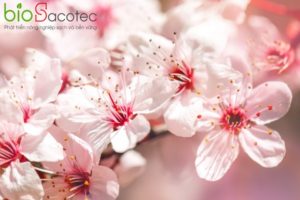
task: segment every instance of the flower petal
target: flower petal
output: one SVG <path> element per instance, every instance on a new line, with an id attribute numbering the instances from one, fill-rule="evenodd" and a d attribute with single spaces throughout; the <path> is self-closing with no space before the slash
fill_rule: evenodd
<path id="1" fill-rule="evenodd" d="M 288 111 L 290 107 L 292 99 L 292 93 L 288 86 L 285 83 L 276 81 L 271 81 L 262 84 L 256 87 L 252 92 L 247 99 L 247 103 L 245 109 L 249 118 L 255 122 L 259 124 L 266 124 L 276 120 L 284 116 Z"/>
<path id="2" fill-rule="evenodd" d="M 62 81 L 61 78 L 61 74 L 62 76 L 60 61 L 55 59 L 52 59 L 49 64 L 48 66 L 42 66 L 43 68 L 39 71 L 37 73 L 34 78 L 33 83 L 33 92 L 32 97 L 34 102 L 33 106 L 35 106 L 32 108 L 39 108 L 42 104 L 47 103 L 49 103 L 55 100 L 61 88 Z"/>
<path id="3" fill-rule="evenodd" d="M 51 178 L 51 181 L 45 181 L 43 184 L 43 185 L 45 192 L 44 199 L 63 199 L 67 197 L 68 195 L 69 190 L 65 189 L 69 187 L 68 183 L 66 182 L 64 177 L 60 176 L 56 177 Z"/>
<path id="4" fill-rule="evenodd" d="M 103 70 L 109 67 L 110 63 L 110 56 L 108 52 L 104 49 L 100 48 L 95 48 L 84 52 L 80 55 L 74 59 L 69 62 L 69 66 L 71 69 L 75 69 L 79 71 L 81 74 L 87 77 L 92 76 L 97 80 L 101 79 L 103 75 Z"/>
<path id="5" fill-rule="evenodd" d="M 61 144 L 57 142 L 53 136 L 49 133 L 47 132 L 42 135 L 38 137 L 36 136 L 27 135 L 22 139 L 21 143 L 21 147 L 22 153 L 25 157 L 31 161 L 40 162 L 55 162 L 61 160 L 63 160 L 64 156 L 63 148 Z"/>
<path id="6" fill-rule="evenodd" d="M 146 114 L 152 113 L 159 109 L 162 105 L 164 103 L 168 100 L 176 93 L 178 86 L 178 85 L 175 81 L 165 80 L 167 79 L 162 77 L 151 79 L 144 78 L 148 80 L 141 80 L 145 77 L 140 77 L 134 87 L 135 99 L 134 110 L 139 113 Z"/>
<path id="7" fill-rule="evenodd" d="M 113 131 L 110 125 L 110 124 L 105 123 L 101 122 L 96 122 L 98 123 L 91 124 L 87 124 L 81 127 L 80 129 L 80 133 L 77 134 L 78 138 L 79 137 L 88 143 L 91 147 L 93 151 L 94 155 L 94 163 L 97 164 L 99 163 L 99 160 L 103 151 L 107 146 L 110 142 L 110 135 Z"/>
<path id="8" fill-rule="evenodd" d="M 169 131 L 170 131 L 177 136 L 184 137 L 190 137 L 195 134 L 196 128 L 196 123 L 197 117 L 201 112 L 202 114 L 202 100 L 195 95 L 189 94 L 191 95 L 185 95 L 181 97 L 175 98 L 170 105 L 164 115 L 165 122 Z"/>
<path id="9" fill-rule="evenodd" d="M 24 124 L 24 128 L 27 133 L 33 135 L 38 135 L 40 134 L 47 129 L 52 125 L 54 121 L 59 115 L 57 111 L 56 105 L 48 103 L 50 104 L 46 104 L 30 117 L 28 122 Z"/>
<path id="10" fill-rule="evenodd" d="M 53 163 L 49 162 L 43 162 L 43 166 L 50 170 L 57 172 L 61 172 L 62 170 L 66 170 L 68 173 L 68 170 L 73 170 L 74 166 L 73 167 L 74 163 L 83 170 L 87 172 L 91 171 L 93 164 L 93 153 L 91 148 L 88 143 L 87 143 L 75 135 L 73 134 L 66 134 L 56 127 L 52 127 L 51 130 L 52 135 L 57 139 L 57 141 L 61 143 L 65 151 L 66 157 L 60 162 Z"/>
<path id="11" fill-rule="evenodd" d="M 150 124 L 148 120 L 143 116 L 141 115 L 137 115 L 137 116 L 126 125 L 125 125 L 128 131 L 132 132 L 133 134 L 137 135 L 138 142 L 139 141 L 140 141 L 146 137 L 146 136 L 150 131 Z"/>
<path id="12" fill-rule="evenodd" d="M 163 59 L 170 55 L 173 51 L 174 46 L 171 41 L 161 36 L 153 34 L 138 33 L 133 35 L 129 37 L 130 46 L 131 48 L 130 50 L 133 55 L 133 62 L 132 66 L 134 71 L 139 71 L 141 74 L 154 77 L 158 74 L 159 75 L 163 74 L 164 70 L 165 70 L 173 64 L 170 61 Z M 156 66 L 160 66 L 159 68 Z"/>
<path id="13" fill-rule="evenodd" d="M 146 118 L 140 115 L 137 115 L 136 117 L 127 124 L 111 134 L 111 141 L 113 148 L 115 151 L 120 153 L 125 152 L 125 151 L 134 147 L 138 141 L 141 141 L 150 131 L 150 125 Z"/>
<path id="14" fill-rule="evenodd" d="M 93 175 L 91 178 L 91 183 L 89 199 L 96 199 L 100 198 L 102 200 L 113 200 L 117 198 L 119 194 L 119 185 L 117 181 L 117 177 L 115 173 L 110 169 L 106 167 L 100 166 L 95 166 L 93 169 Z"/>
<path id="15" fill-rule="evenodd" d="M 231 165 L 237 157 L 239 152 L 239 146 L 237 141 L 237 137 L 233 134 L 228 133 L 224 131 L 218 130 L 211 133 L 203 140 L 198 149 L 197 155 L 195 163 L 198 175 L 202 178 L 211 181 L 216 181 L 223 177 L 224 175 L 229 169 Z"/>
<path id="16" fill-rule="evenodd" d="M 285 144 L 277 131 L 272 130 L 265 126 L 259 125 L 254 126 L 249 129 L 245 129 L 239 136 L 239 140 L 244 150 L 253 160 L 259 164 L 264 167 L 274 167 L 278 165 L 283 159 L 285 155 L 286 151 Z"/>
<path id="17" fill-rule="evenodd" d="M 38 175 L 33 168 L 29 162 L 21 163 L 17 162 L 13 162 L 8 168 L 6 168 L 0 178 L 0 190 L 5 194 L 6 198 L 10 199 L 27 200 L 41 200 L 44 193 L 41 181 Z"/>

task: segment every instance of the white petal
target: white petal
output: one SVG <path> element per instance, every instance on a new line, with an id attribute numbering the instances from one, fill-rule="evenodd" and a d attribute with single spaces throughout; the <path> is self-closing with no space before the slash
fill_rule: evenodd
<path id="1" fill-rule="evenodd" d="M 226 172 L 227 172 L 234 161 L 237 157 L 239 152 L 239 146 L 237 141 L 237 137 L 234 135 L 220 130 L 218 130 L 211 133 L 203 140 L 198 149 L 197 155 L 195 163 L 198 175 L 202 178 L 211 181 L 216 181 L 223 177 Z"/>
<path id="2" fill-rule="evenodd" d="M 131 50 L 132 55 L 133 53 L 133 70 L 139 71 L 142 74 L 149 76 L 155 77 L 156 74 L 160 75 L 163 74 L 164 70 L 168 68 L 171 63 L 168 61 L 164 61 L 164 58 L 169 57 L 173 50 L 174 46 L 171 41 L 161 36 L 153 34 L 146 34 L 140 33 L 142 34 L 136 34 L 132 35 L 129 39 Z M 160 68 L 156 67 L 160 65 Z"/>
<path id="3" fill-rule="evenodd" d="M 226 46 L 227 42 L 233 28 L 232 24 L 218 17 L 213 17 L 209 19 L 202 22 L 195 26 L 193 26 L 189 29 L 186 32 L 183 37 L 187 38 L 189 40 L 196 42 L 201 45 L 205 48 L 210 51 L 217 52 L 219 53 L 223 51 Z M 216 35 L 215 33 L 219 32 L 222 31 L 222 34 L 218 34 Z"/>
<path id="4" fill-rule="evenodd" d="M 53 123 L 55 119 L 59 116 L 56 106 L 53 104 L 46 104 L 35 113 L 31 116 L 28 122 L 24 124 L 24 128 L 27 133 L 33 135 L 38 135 L 50 127 Z"/>
<path id="5" fill-rule="evenodd" d="M 100 166 L 95 166 L 93 169 L 92 175 L 93 175 L 90 180 L 91 181 L 90 194 L 89 199 L 94 200 L 98 199 L 105 200 L 114 200 L 118 197 L 119 193 L 119 185 L 118 183 L 116 174 L 110 169 L 106 167 Z"/>
<path id="6" fill-rule="evenodd" d="M 80 129 L 80 133 L 77 134 L 78 138 L 79 137 L 88 143 L 91 147 L 93 151 L 94 155 L 94 160 L 95 164 L 98 164 L 100 158 L 103 151 L 107 146 L 110 142 L 110 135 L 113 131 L 110 125 L 110 124 L 105 123 L 101 122 L 96 122 L 98 123 L 91 124 L 87 124 L 81 127 Z"/>
<path id="7" fill-rule="evenodd" d="M 96 105 L 91 100 L 91 98 L 98 99 L 98 89 L 94 87 L 84 87 L 81 89 L 77 88 L 73 88 L 69 89 L 66 93 L 60 94 L 57 100 L 59 113 L 62 114 L 60 118 L 56 120 L 59 126 L 68 131 L 72 132 L 79 129 L 72 127 L 74 126 L 78 127 L 84 123 L 89 123 L 97 121 L 100 117 L 97 111 L 99 109 L 95 109 Z"/>
<path id="8" fill-rule="evenodd" d="M 132 120 L 127 124 L 111 134 L 111 141 L 113 149 L 117 152 L 122 153 L 136 146 L 136 143 L 143 138 L 148 134 L 150 130 L 150 126 L 148 121 L 142 116 L 137 115 L 134 120 Z"/>
<path id="9" fill-rule="evenodd" d="M 61 70 L 60 61 L 55 59 L 52 59 L 48 66 L 43 66 L 43 67 L 40 71 L 39 70 L 35 76 L 33 83 L 33 92 L 32 97 L 34 102 L 33 104 L 33 108 L 37 108 L 41 106 L 41 105 L 45 103 L 49 103 L 55 100 L 61 88 L 62 81 L 61 78 L 62 73 Z"/>
<path id="10" fill-rule="evenodd" d="M 46 132 L 40 136 L 33 136 L 27 135 L 22 139 L 21 143 L 21 147 L 22 153 L 25 157 L 31 161 L 38 162 L 55 162 L 63 159 L 64 158 L 64 154 L 62 145 L 55 140 L 55 139 L 50 133 Z"/>
<path id="11" fill-rule="evenodd" d="M 274 167 L 278 165 L 283 159 L 285 155 L 286 151 L 285 144 L 277 131 L 272 130 L 265 126 L 260 125 L 256 125 L 249 129 L 245 129 L 240 133 L 239 138 L 241 144 L 245 152 L 255 161 L 259 164 L 264 167 Z"/>
<path id="12" fill-rule="evenodd" d="M 254 121 L 259 124 L 266 124 L 281 118 L 287 113 L 290 107 L 292 99 L 292 94 L 290 88 L 286 84 L 282 82 L 273 81 L 271 82 L 267 82 L 263 83 L 255 88 L 252 92 L 247 99 L 247 103 L 245 108 L 248 116 Z"/>
<path id="13" fill-rule="evenodd" d="M 128 131 L 137 136 L 138 141 L 140 141 L 146 137 L 146 136 L 150 131 L 150 124 L 148 120 L 143 116 L 141 115 L 137 115 L 134 119 L 130 121 L 131 122 L 125 125 Z"/>
<path id="14" fill-rule="evenodd" d="M 21 163 L 17 162 L 13 162 L 10 167 L 6 168 L 0 178 L 0 189 L 5 195 L 8 199 L 15 200 L 41 200 L 44 193 L 41 181 L 38 175 L 33 168 L 29 162 Z"/>
<path id="15" fill-rule="evenodd" d="M 174 99 L 167 110 L 164 115 L 165 122 L 169 131 L 170 131 L 177 136 L 184 137 L 190 137 L 195 134 L 196 128 L 196 124 L 197 116 L 202 113 L 202 101 L 200 98 L 190 94 L 191 95 L 185 95 Z"/>
<path id="16" fill-rule="evenodd" d="M 100 80 L 103 74 L 104 69 L 108 68 L 110 64 L 110 57 L 109 53 L 105 50 L 101 48 L 94 48 L 96 49 L 91 49 L 81 54 L 81 55 L 70 61 L 69 66 L 70 68 L 78 70 L 82 75 L 87 76 L 85 77 L 91 76 L 97 80 Z"/>
<path id="17" fill-rule="evenodd" d="M 178 86 L 178 84 L 174 81 L 166 80 L 166 78 L 161 77 L 153 79 L 141 80 L 144 79 L 140 76 L 136 83 L 133 87 L 136 95 L 135 96 L 135 101 L 134 108 L 135 112 L 141 113 L 144 114 L 148 114 L 156 111 L 157 110 L 168 100 L 176 93 Z M 140 83 L 138 82 L 141 81 Z"/>
<path id="18" fill-rule="evenodd" d="M 112 147 L 114 150 L 115 151 L 119 153 L 122 153 L 135 146 L 137 142 L 137 135 L 127 134 L 127 130 L 126 132 L 125 127 L 122 127 L 121 129 L 112 133 L 111 140 Z"/>
<path id="19" fill-rule="evenodd" d="M 230 80 L 239 80 L 242 78 L 242 74 L 238 71 L 232 68 L 232 66 L 228 64 L 220 63 L 214 61 L 211 61 L 207 62 L 207 72 L 208 78 L 206 92 L 205 90 L 205 95 L 209 97 L 213 97 L 220 94 L 220 89 L 219 91 L 218 86 L 222 86 L 226 88 L 232 87 L 231 83 L 230 85 Z"/>

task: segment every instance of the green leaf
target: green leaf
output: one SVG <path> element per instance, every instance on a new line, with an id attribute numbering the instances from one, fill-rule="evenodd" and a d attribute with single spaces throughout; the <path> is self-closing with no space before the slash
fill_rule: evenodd
<path id="1" fill-rule="evenodd" d="M 20 4 L 17 4 L 17 8 L 20 9 L 22 8 L 22 3 L 18 3 Z"/>

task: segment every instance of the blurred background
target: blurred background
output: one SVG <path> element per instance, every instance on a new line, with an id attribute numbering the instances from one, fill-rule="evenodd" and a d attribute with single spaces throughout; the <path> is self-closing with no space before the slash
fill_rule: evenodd
<path id="1" fill-rule="evenodd" d="M 282 163 L 277 168 L 268 169 L 261 167 L 254 162 L 241 150 L 239 156 L 227 174 L 219 182 L 208 182 L 198 178 L 194 166 L 194 159 L 196 150 L 201 140 L 201 135 L 186 139 L 181 138 L 170 135 L 149 145 L 140 146 L 139 150 L 147 160 L 146 172 L 126 188 L 121 191 L 120 200 L 300 200 L 300 90 L 294 92 L 293 102 L 289 113 L 283 118 L 269 126 L 279 131 L 286 144 L 287 151 L 286 156 Z M 258 14 L 268 17 L 284 33 L 291 19 L 290 17 L 275 14 L 264 10 L 250 3 L 249 14 Z M 295 10 L 300 11 L 300 0 L 273 0 L 272 2 L 279 3 Z M 165 10 L 170 4 L 170 0 L 162 0 Z M 300 77 L 292 77 L 299 79 Z"/>

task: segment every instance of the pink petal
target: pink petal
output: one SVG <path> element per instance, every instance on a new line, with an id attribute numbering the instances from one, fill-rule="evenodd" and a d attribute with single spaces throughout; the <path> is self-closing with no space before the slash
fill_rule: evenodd
<path id="1" fill-rule="evenodd" d="M 52 163 L 48 162 L 44 162 L 43 165 L 48 169 L 57 172 L 61 172 L 64 168 L 67 172 L 69 170 L 73 170 L 74 166 L 73 168 L 74 161 L 78 167 L 87 172 L 91 171 L 93 164 L 93 153 L 91 148 L 88 143 L 87 143 L 75 135 L 73 134 L 66 134 L 60 131 L 60 129 L 52 127 L 51 132 L 56 139 L 57 141 L 61 143 L 65 151 L 65 159 L 60 162 Z"/>
<path id="2" fill-rule="evenodd" d="M 45 181 L 43 184 L 43 185 L 45 192 L 44 199 L 63 199 L 67 196 L 69 191 L 65 188 L 68 188 L 69 186 L 67 182 L 66 182 L 64 177 L 60 176 L 56 177 L 54 177 L 50 180 L 52 181 Z M 55 187 L 52 186 L 54 185 Z"/>
<path id="3" fill-rule="evenodd" d="M 244 130 L 240 133 L 239 138 L 241 144 L 244 150 L 253 160 L 259 164 L 264 167 L 274 167 L 278 165 L 283 159 L 285 155 L 286 151 L 285 144 L 277 131 L 272 130 L 265 126 L 259 125 Z"/>
<path id="4" fill-rule="evenodd" d="M 216 181 L 223 177 L 226 172 L 227 172 L 234 161 L 237 157 L 239 152 L 239 147 L 236 136 L 220 130 L 218 130 L 211 133 L 203 140 L 198 149 L 197 155 L 195 163 L 197 172 L 200 177 L 207 180 L 212 181 Z"/>
<path id="5" fill-rule="evenodd" d="M 41 200 L 44 193 L 41 181 L 38 175 L 33 168 L 29 162 L 21 163 L 17 162 L 13 162 L 10 167 L 6 168 L 0 178 L 0 190 L 5 194 L 6 198 L 10 199 L 21 200 Z"/>
<path id="6" fill-rule="evenodd" d="M 281 82 L 274 81 L 266 82 L 256 87 L 252 92 L 247 99 L 247 103 L 245 109 L 249 118 L 253 121 L 259 124 L 266 124 L 279 119 L 285 115 L 288 111 L 290 107 L 292 99 L 292 94 L 290 89 L 285 83 Z"/>
<path id="7" fill-rule="evenodd" d="M 89 199 L 95 200 L 100 198 L 102 200 L 113 200 L 117 198 L 119 194 L 119 187 L 116 174 L 110 169 L 106 167 L 100 166 L 95 166 L 93 169 L 93 175 L 91 178 L 90 197 Z"/>

